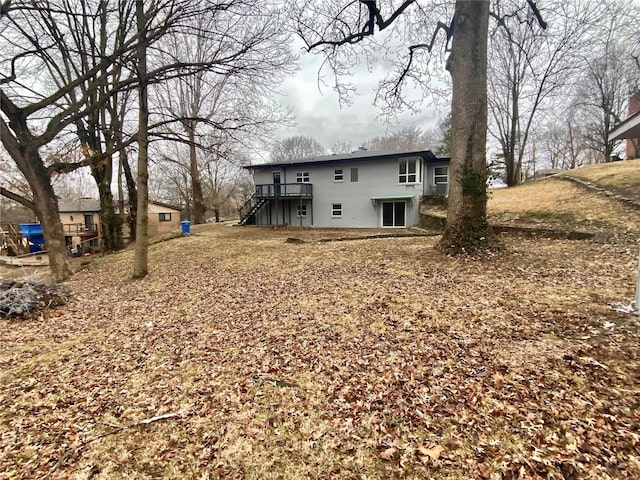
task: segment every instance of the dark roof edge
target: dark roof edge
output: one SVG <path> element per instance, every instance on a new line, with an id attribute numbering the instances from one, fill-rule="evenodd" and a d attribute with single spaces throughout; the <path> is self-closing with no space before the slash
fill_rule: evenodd
<path id="1" fill-rule="evenodd" d="M 149 204 L 150 203 L 167 208 L 179 211 L 181 211 L 185 208 L 165 203 L 158 201 L 153 200 L 149 200 Z"/>
<path id="2" fill-rule="evenodd" d="M 382 160 L 407 156 L 419 156 L 429 162 L 450 161 L 450 157 L 437 157 L 431 150 L 416 150 L 416 151 L 382 152 L 368 154 L 361 154 L 361 151 L 352 152 L 351 154 L 343 154 L 314 157 L 292 161 L 267 163 L 242 166 L 246 169 L 269 168 L 289 166 L 312 165 L 319 165 L 337 163 L 341 163 L 351 161 Z"/>

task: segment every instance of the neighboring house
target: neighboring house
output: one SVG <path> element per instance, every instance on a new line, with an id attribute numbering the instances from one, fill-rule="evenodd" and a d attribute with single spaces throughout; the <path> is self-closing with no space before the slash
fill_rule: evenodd
<path id="1" fill-rule="evenodd" d="M 640 158 L 640 91 L 630 96 L 628 107 L 628 118 L 614 128 L 609 134 L 609 141 L 626 139 L 626 159 Z"/>
<path id="2" fill-rule="evenodd" d="M 87 198 L 81 198 L 72 202 L 59 202 L 59 211 L 65 237 L 65 244 L 71 253 L 80 253 L 83 251 L 95 251 L 99 249 L 99 240 L 101 235 L 99 214 L 100 212 L 100 205 L 98 200 Z"/>
<path id="3" fill-rule="evenodd" d="M 447 195 L 449 182 L 449 158 L 439 158 L 427 150 L 387 153 L 359 150 L 351 153 L 316 157 L 287 162 L 277 162 L 243 167 L 253 174 L 256 191 L 240 212 L 242 224 L 307 226 L 349 228 L 405 227 L 419 223 L 419 206 L 421 195 Z"/>
<path id="4" fill-rule="evenodd" d="M 170 232 L 180 231 L 180 214 L 181 208 L 163 203 L 154 201 L 149 201 L 148 212 L 148 231 L 150 236 L 154 236 Z"/>
<path id="5" fill-rule="evenodd" d="M 66 245 L 70 253 L 77 254 L 85 252 L 94 252 L 100 250 L 101 229 L 100 222 L 100 205 L 98 200 L 87 198 L 82 198 L 72 202 L 59 202 L 60 217 L 64 232 Z M 181 208 L 154 201 L 149 201 L 148 212 L 148 232 L 151 237 L 172 231 L 176 232 L 180 231 L 180 214 Z M 130 235 L 128 226 L 125 222 L 123 226 L 123 238 L 126 242 Z"/>
<path id="6" fill-rule="evenodd" d="M 183 208 L 155 201 L 149 201 L 148 208 L 148 233 L 151 238 L 165 233 L 180 231 L 180 213 Z M 126 244 L 130 239 L 130 232 L 129 225 L 125 223 L 123 226 L 123 238 Z M 126 213 L 128 214 L 128 209 Z"/>

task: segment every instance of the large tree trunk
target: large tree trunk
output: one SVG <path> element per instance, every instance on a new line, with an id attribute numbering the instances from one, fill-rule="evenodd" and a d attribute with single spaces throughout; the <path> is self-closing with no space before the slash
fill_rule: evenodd
<path id="1" fill-rule="evenodd" d="M 33 200 L 36 214 L 41 224 L 48 254 L 52 281 L 57 284 L 69 279 L 72 273 L 67 252 L 62 224 L 60 218 L 57 199 L 51 184 L 50 178 L 37 151 L 32 150 L 25 153 L 28 158 L 21 158 L 13 157 L 18 167 L 27 180 L 33 195 Z"/>
<path id="2" fill-rule="evenodd" d="M 100 219 L 101 223 L 101 227 L 104 245 L 104 251 L 109 252 L 119 251 L 123 248 L 122 233 L 122 217 L 118 214 L 111 189 L 101 184 L 99 187 L 99 196 L 101 211 Z"/>
<path id="3" fill-rule="evenodd" d="M 446 66 L 452 77 L 451 184 L 449 194 L 447 224 L 438 248 L 451 253 L 472 253 L 485 250 L 494 244 L 495 240 L 486 218 L 487 189 L 486 145 L 487 125 L 487 46 L 489 7 L 489 0 L 459 1 L 455 4 L 452 50 Z"/>
<path id="4" fill-rule="evenodd" d="M 136 0 L 136 10 L 137 26 L 140 37 L 137 54 L 139 86 L 138 85 L 139 105 L 138 145 L 137 180 L 137 206 L 136 243 L 133 278 L 144 278 L 148 273 L 148 248 L 149 244 L 148 227 L 148 133 L 149 111 L 148 107 L 146 41 L 144 5 L 142 0 Z"/>
<path id="5" fill-rule="evenodd" d="M 91 167 L 91 172 L 96 182 L 98 188 L 101 213 L 100 214 L 101 231 L 103 242 L 103 249 L 107 252 L 117 251 L 122 249 L 122 222 L 121 217 L 117 215 L 113 194 L 111 190 L 112 170 L 113 167 L 111 157 Z"/>
<path id="6" fill-rule="evenodd" d="M 68 280 L 72 273 L 66 248 L 63 229 L 59 214 L 57 198 L 52 187 L 50 177 L 37 149 L 22 147 L 9 129 L 7 124 L 0 118 L 0 138 L 3 145 L 8 152 L 27 181 L 33 194 L 33 206 L 41 224 L 48 254 L 52 281 L 58 283 Z M 18 115 L 10 120 L 13 131 L 27 135 L 29 131 L 27 126 Z"/>

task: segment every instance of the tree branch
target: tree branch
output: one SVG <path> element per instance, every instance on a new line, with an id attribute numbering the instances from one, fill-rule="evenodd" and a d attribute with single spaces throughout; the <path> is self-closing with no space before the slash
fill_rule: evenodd
<path id="1" fill-rule="evenodd" d="M 10 191 L 3 187 L 0 187 L 0 195 L 10 199 L 16 202 L 33 211 L 35 211 L 35 206 L 33 202 L 25 197 L 19 194 Z"/>
<path id="2" fill-rule="evenodd" d="M 0 19 L 4 16 L 8 15 L 9 11 L 10 10 L 12 1 L 10 0 L 6 0 L 0 4 Z"/>
<path id="3" fill-rule="evenodd" d="M 339 40 L 321 40 L 312 44 L 307 44 L 307 50 L 310 51 L 315 48 L 321 46 L 339 46 L 347 44 L 354 44 L 360 42 L 367 36 L 371 36 L 375 33 L 374 28 L 374 19 L 379 31 L 383 30 L 390 26 L 409 6 L 413 4 L 417 0 L 405 0 L 400 7 L 392 13 L 387 20 L 383 20 L 380 10 L 377 6 L 375 0 L 358 0 L 368 8 L 368 19 L 364 27 L 361 31 L 350 34 Z"/>
<path id="4" fill-rule="evenodd" d="M 540 26 L 543 30 L 546 30 L 547 26 L 547 24 L 542 17 L 540 12 L 534 0 L 527 0 L 527 2 L 534 14 Z"/>

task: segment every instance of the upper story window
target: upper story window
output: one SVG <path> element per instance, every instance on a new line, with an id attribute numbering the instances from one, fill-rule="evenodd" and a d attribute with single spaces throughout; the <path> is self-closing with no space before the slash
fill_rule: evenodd
<path id="1" fill-rule="evenodd" d="M 440 166 L 442 167 L 435 167 L 434 170 L 434 184 L 436 185 L 443 184 L 447 184 L 448 182 L 448 167 L 444 166 Z"/>
<path id="2" fill-rule="evenodd" d="M 350 178 L 351 182 L 358 182 L 358 168 L 356 167 L 352 167 L 350 170 Z"/>
<path id="3" fill-rule="evenodd" d="M 344 170 L 342 169 L 335 169 L 334 172 L 334 182 L 343 182 L 344 178 Z"/>
<path id="4" fill-rule="evenodd" d="M 159 213 L 159 220 L 160 222 L 171 221 L 171 213 Z"/>
<path id="5" fill-rule="evenodd" d="M 399 183 L 416 183 L 420 182 L 420 163 L 418 159 L 412 158 L 400 158 L 399 161 Z"/>
<path id="6" fill-rule="evenodd" d="M 309 183 L 310 181 L 310 177 L 309 172 L 297 172 L 296 175 L 296 182 L 299 183 Z"/>

